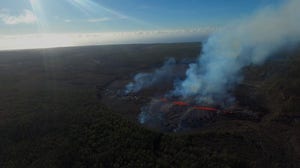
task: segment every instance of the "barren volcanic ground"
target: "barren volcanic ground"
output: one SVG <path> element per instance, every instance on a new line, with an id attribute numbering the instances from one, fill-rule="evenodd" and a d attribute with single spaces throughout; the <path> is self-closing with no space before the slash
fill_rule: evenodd
<path id="1" fill-rule="evenodd" d="M 186 104 L 175 98 L 164 99 L 164 94 L 173 88 L 173 80 L 167 80 L 135 93 L 124 94 L 124 87 L 133 80 L 134 75 L 141 72 L 152 72 L 161 66 L 165 60 L 172 57 L 176 59 L 175 72 L 178 78 L 184 78 L 186 69 L 189 63 L 194 61 L 201 52 L 201 43 L 182 43 L 178 44 L 153 44 L 97 46 L 32 50 L 0 51 L 0 167 L 167 167 L 172 164 L 176 167 L 299 167 L 300 151 L 300 111 L 299 107 L 300 85 L 300 48 L 283 50 L 277 53 L 263 65 L 257 66 L 251 66 L 243 69 L 244 79 L 231 93 L 237 98 L 232 106 L 209 106 L 201 104 Z M 138 118 L 141 112 L 145 107 L 152 116 L 162 115 L 162 119 L 152 123 L 140 124 Z"/>
<path id="2" fill-rule="evenodd" d="M 170 96 L 166 96 L 173 88 L 174 79 L 164 79 L 138 92 L 126 94 L 125 91 L 125 86 L 134 79 L 132 75 L 127 75 L 110 82 L 102 87 L 100 87 L 98 95 L 102 103 L 108 107 L 130 119 L 137 122 L 145 122 L 141 114 L 145 113 L 150 121 L 142 124 L 150 128 L 153 128 L 159 131 L 177 131 L 194 131 L 199 129 L 203 129 L 217 125 L 227 121 L 231 124 L 235 122 L 245 121 L 258 122 L 268 113 L 268 109 L 266 107 L 266 103 L 263 99 L 263 95 L 259 90 L 260 86 L 253 81 L 246 79 L 232 91 L 232 95 L 237 99 L 230 105 L 225 105 L 221 104 L 213 105 L 206 105 L 182 101 L 178 98 Z M 183 79 L 189 63 L 191 63 L 196 60 L 191 58 L 189 59 L 179 58 L 173 68 L 175 69 L 176 78 Z M 159 65 L 153 65 L 149 64 L 148 68 L 137 69 L 136 73 L 143 72 L 141 73 L 153 72 Z"/>

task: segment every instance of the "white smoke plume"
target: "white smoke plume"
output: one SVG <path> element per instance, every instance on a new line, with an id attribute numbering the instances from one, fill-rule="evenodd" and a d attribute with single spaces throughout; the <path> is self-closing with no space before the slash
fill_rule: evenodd
<path id="1" fill-rule="evenodd" d="M 250 65 L 256 65 L 261 64 L 275 52 L 284 47 L 299 43 L 300 39 L 300 0 L 288 0 L 279 6 L 270 6 L 260 10 L 250 17 L 244 20 L 235 23 L 211 35 L 203 47 L 203 53 L 197 62 L 190 65 L 186 73 L 186 79 L 176 84 L 175 89 L 171 92 L 175 95 L 180 96 L 184 99 L 191 98 L 191 97 L 199 103 L 213 103 L 222 101 L 231 100 L 230 90 L 242 79 L 240 73 L 243 67 Z"/>
<path id="2" fill-rule="evenodd" d="M 142 89 L 150 87 L 156 84 L 171 78 L 173 73 L 173 69 L 176 62 L 174 58 L 168 58 L 170 59 L 166 60 L 163 66 L 156 70 L 152 73 L 138 73 L 134 78 L 134 82 L 132 82 L 127 85 L 126 84 L 125 92 L 126 94 L 131 93 L 135 93 L 141 90 Z"/>

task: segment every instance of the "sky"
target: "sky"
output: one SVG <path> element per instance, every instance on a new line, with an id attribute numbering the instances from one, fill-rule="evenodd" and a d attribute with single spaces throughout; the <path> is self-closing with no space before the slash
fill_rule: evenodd
<path id="1" fill-rule="evenodd" d="M 0 50 L 13 49 L 36 48 L 43 48 L 67 46 L 107 44 L 170 42 L 200 41 L 206 38 L 210 33 L 235 20 L 249 16 L 257 10 L 266 6 L 282 2 L 283 0 L 253 0 L 249 1 L 233 0 L 224 1 L 223 0 L 140 0 L 0 0 Z"/>

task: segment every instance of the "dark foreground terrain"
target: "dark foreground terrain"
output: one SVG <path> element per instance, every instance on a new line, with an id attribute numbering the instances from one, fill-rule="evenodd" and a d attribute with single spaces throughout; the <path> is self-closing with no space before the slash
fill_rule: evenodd
<path id="1" fill-rule="evenodd" d="M 102 90 L 120 81 L 128 81 L 138 72 L 151 70 L 159 67 L 166 58 L 173 57 L 177 59 L 189 58 L 194 59 L 200 52 L 200 43 L 187 43 L 185 44 L 139 45 L 100 46 L 38 50 L 4 51 L 0 52 L 0 167 L 6 168 L 11 167 L 213 167 L 300 167 L 300 111 L 299 107 L 300 85 L 300 48 L 281 52 L 275 57 L 264 65 L 245 69 L 245 79 L 242 85 L 237 87 L 237 96 L 241 103 L 247 106 L 252 95 L 259 95 L 259 104 L 251 104 L 261 106 L 268 111 L 255 121 L 239 119 L 221 120 L 206 128 L 190 132 L 170 133 L 165 133 L 146 128 L 138 124 L 135 119 L 139 110 L 138 106 L 120 104 L 112 105 L 121 101 L 106 98 Z M 128 109 L 133 109 L 131 113 Z"/>

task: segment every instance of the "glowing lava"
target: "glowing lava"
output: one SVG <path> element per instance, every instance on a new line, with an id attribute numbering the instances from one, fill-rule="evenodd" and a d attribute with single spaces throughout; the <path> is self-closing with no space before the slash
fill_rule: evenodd
<path id="1" fill-rule="evenodd" d="M 179 106 L 190 107 L 196 110 L 200 110 L 214 112 L 220 112 L 224 114 L 229 114 L 233 112 L 226 110 L 221 110 L 216 108 L 204 106 L 194 105 L 190 105 L 189 103 L 182 101 L 174 101 L 170 103 L 174 104 L 172 105 Z M 160 101 L 164 103 L 166 103 L 171 102 L 166 98 L 161 98 Z"/>
<path id="2" fill-rule="evenodd" d="M 193 106 L 194 109 L 198 110 L 202 110 L 216 112 L 218 111 L 218 109 L 210 107 L 200 106 Z"/>
<path id="3" fill-rule="evenodd" d="M 187 103 L 182 101 L 174 101 L 173 104 L 179 106 L 191 106 Z"/>

